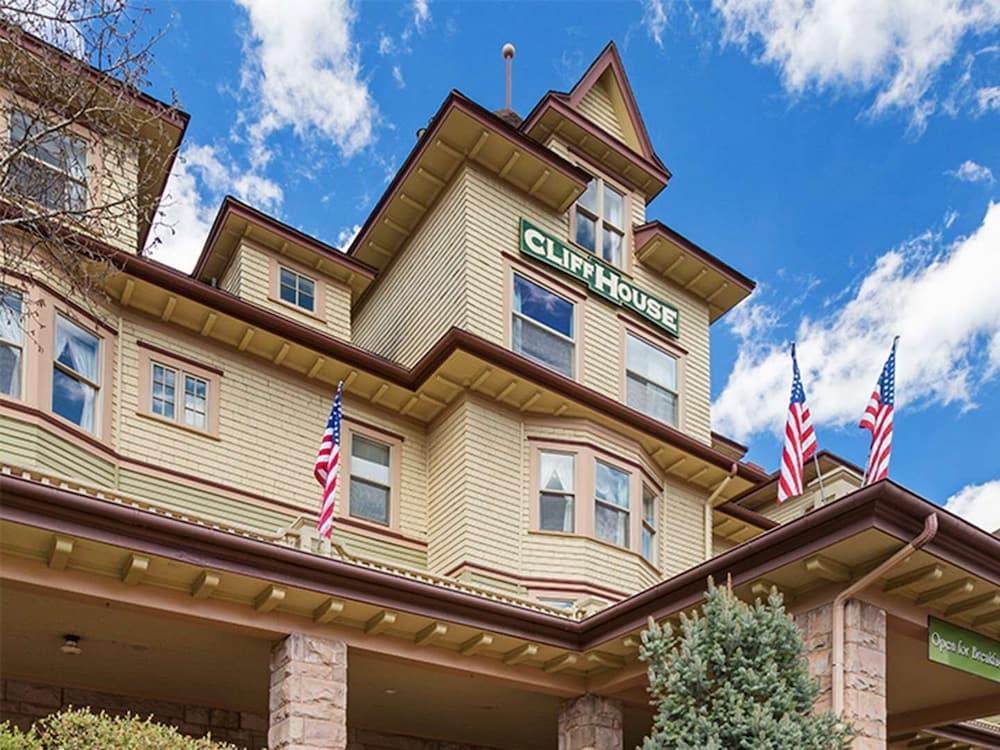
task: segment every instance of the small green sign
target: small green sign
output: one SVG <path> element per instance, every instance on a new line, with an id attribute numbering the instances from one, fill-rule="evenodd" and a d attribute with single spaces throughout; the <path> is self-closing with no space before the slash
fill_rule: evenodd
<path id="1" fill-rule="evenodd" d="M 636 287 L 624 278 L 620 272 L 585 251 L 579 251 L 557 240 L 523 218 L 520 223 L 520 249 L 523 254 L 541 261 L 585 283 L 588 288 L 613 303 L 633 311 L 676 337 L 679 333 L 679 312 L 677 308 Z"/>
<path id="2" fill-rule="evenodd" d="M 1000 682 L 1000 642 L 978 633 L 961 628 L 934 617 L 928 617 L 928 655 L 930 660 L 996 682 Z"/>

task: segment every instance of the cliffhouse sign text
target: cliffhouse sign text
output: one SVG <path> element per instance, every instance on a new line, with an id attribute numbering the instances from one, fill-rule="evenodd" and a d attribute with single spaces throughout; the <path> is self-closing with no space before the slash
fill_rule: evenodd
<path id="1" fill-rule="evenodd" d="M 523 218 L 520 223 L 520 247 L 521 253 L 541 261 L 585 283 L 589 289 L 613 303 L 637 313 L 675 337 L 679 335 L 679 311 L 673 306 L 636 287 L 624 278 L 621 273 L 584 251 L 579 251 L 557 240 Z"/>

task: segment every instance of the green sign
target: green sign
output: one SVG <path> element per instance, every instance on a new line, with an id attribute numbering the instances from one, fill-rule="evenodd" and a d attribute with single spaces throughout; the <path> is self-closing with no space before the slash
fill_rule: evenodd
<path id="1" fill-rule="evenodd" d="M 523 254 L 541 261 L 585 283 L 588 288 L 613 303 L 633 311 L 674 336 L 679 336 L 679 313 L 677 308 L 643 291 L 626 280 L 620 272 L 585 251 L 580 251 L 560 242 L 523 218 L 520 224 L 520 249 Z"/>
<path id="2" fill-rule="evenodd" d="M 930 660 L 996 682 L 1000 682 L 1000 642 L 975 632 L 964 629 L 933 617 L 928 617 L 928 655 Z"/>

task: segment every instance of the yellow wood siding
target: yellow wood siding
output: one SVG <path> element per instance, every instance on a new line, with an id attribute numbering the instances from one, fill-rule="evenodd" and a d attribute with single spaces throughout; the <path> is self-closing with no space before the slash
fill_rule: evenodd
<path id="1" fill-rule="evenodd" d="M 311 471 L 318 439 L 329 412 L 332 392 L 236 352 L 206 347 L 200 339 L 180 334 L 136 315 L 125 318 L 120 346 L 123 373 L 120 451 L 126 456 L 186 473 L 205 477 L 238 490 L 266 496 L 307 513 L 315 513 L 319 490 Z M 218 439 L 185 430 L 138 413 L 139 398 L 138 347 L 139 339 L 223 371 L 220 381 L 220 419 Z M 345 400 L 345 412 L 353 418 L 402 436 L 400 532 L 421 539 L 425 533 L 426 463 L 423 429 L 403 419 L 395 419 L 349 396 Z"/>
<path id="2" fill-rule="evenodd" d="M 240 243 L 218 284 L 221 288 L 246 300 L 303 324 L 347 341 L 351 341 L 351 293 L 348 287 L 318 272 L 308 272 L 318 285 L 322 285 L 326 306 L 319 317 L 302 312 L 289 305 L 277 301 L 272 293 L 272 280 L 271 273 L 272 255 L 266 250 L 250 243 Z M 282 263 L 281 258 L 276 256 L 278 264 Z M 292 265 L 293 270 L 299 270 L 296 265 Z"/>
<path id="3" fill-rule="evenodd" d="M 450 327 L 461 325 L 466 321 L 465 250 L 470 229 L 467 223 L 467 190 L 466 181 L 460 174 L 450 185 L 433 210 L 395 260 L 383 274 L 372 294 L 364 303 L 354 320 L 354 343 L 407 365 L 413 365 Z"/>
<path id="4" fill-rule="evenodd" d="M 610 97 L 603 83 L 598 83 L 590 88 L 579 102 L 578 109 L 585 117 L 617 139 L 625 142 L 625 137 L 623 129 Z"/>
<path id="5" fill-rule="evenodd" d="M 432 427 L 428 436 L 428 565 L 432 572 L 443 574 L 461 562 L 469 543 L 470 533 L 468 521 L 469 509 L 465 501 L 468 491 L 469 464 L 465 439 L 467 432 L 467 416 L 464 404 L 459 404 Z"/>
<path id="6" fill-rule="evenodd" d="M 34 425 L 6 415 L 0 415 L 0 463 L 71 477 L 83 482 L 112 487 L 115 475 L 112 463 L 42 427 Z"/>
<path id="7" fill-rule="evenodd" d="M 665 484 L 663 501 L 664 515 L 664 537 L 661 547 L 664 577 L 669 578 L 689 568 L 699 564 L 705 560 L 705 520 L 704 511 L 706 496 L 691 486 L 671 480 Z"/>
<path id="8" fill-rule="evenodd" d="M 137 192 L 139 188 L 138 159 L 136 154 L 128 154 L 124 146 L 118 145 L 110 149 L 104 148 L 88 150 L 88 164 L 93 163 L 95 156 L 100 159 L 100 187 L 96 205 L 109 206 L 104 223 L 101 239 L 118 248 L 134 253 L 138 251 L 138 223 Z M 119 201 L 122 205 L 116 206 Z"/>

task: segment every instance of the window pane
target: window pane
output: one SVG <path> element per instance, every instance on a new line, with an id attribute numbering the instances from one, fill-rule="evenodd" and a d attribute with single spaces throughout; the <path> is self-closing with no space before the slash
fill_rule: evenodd
<path id="1" fill-rule="evenodd" d="M 0 344 L 0 394 L 16 397 L 20 397 L 21 357 L 21 348 Z"/>
<path id="2" fill-rule="evenodd" d="M 543 530 L 573 533 L 574 526 L 573 496 L 541 492 L 539 500 L 539 527 Z"/>
<path id="3" fill-rule="evenodd" d="M 513 349 L 549 367 L 570 377 L 573 375 L 573 344 L 529 321 L 515 316 L 513 323 Z"/>
<path id="4" fill-rule="evenodd" d="M 588 184 L 586 190 L 577 201 L 579 205 L 584 207 L 592 214 L 597 215 L 598 211 L 597 199 L 598 193 L 598 180 L 592 179 Z"/>
<path id="5" fill-rule="evenodd" d="M 350 482 L 349 511 L 351 516 L 363 518 L 384 524 L 388 524 L 389 488 L 367 482 L 353 475 Z"/>
<path id="6" fill-rule="evenodd" d="M 629 544 L 628 528 L 629 524 L 629 515 L 627 511 L 620 510 L 598 503 L 596 507 L 595 530 L 598 538 L 626 548 Z"/>
<path id="7" fill-rule="evenodd" d="M 659 349 L 630 334 L 627 341 L 627 369 L 642 376 L 643 378 L 671 391 L 677 392 L 677 360 Z"/>
<path id="8" fill-rule="evenodd" d="M 299 306 L 311 312 L 314 311 L 314 307 L 315 305 L 313 296 L 300 291 L 299 298 Z"/>
<path id="9" fill-rule="evenodd" d="M 151 408 L 152 413 L 171 419 L 174 419 L 176 398 L 175 391 L 175 381 L 176 375 L 175 371 L 154 363 L 153 368 Z"/>
<path id="10" fill-rule="evenodd" d="M 361 477 L 370 481 L 387 486 L 390 485 L 390 447 L 357 435 L 353 435 L 351 439 L 351 460 L 350 467 L 351 475 Z"/>
<path id="11" fill-rule="evenodd" d="M 557 453 L 539 452 L 540 478 L 539 486 L 544 490 L 570 493 L 574 492 L 574 467 L 575 459 L 573 455 Z"/>
<path id="12" fill-rule="evenodd" d="M 677 395 L 666 390 L 630 372 L 627 376 L 627 391 L 626 396 L 628 405 L 646 414 L 667 424 L 676 426 L 678 422 L 677 415 Z"/>
<path id="13" fill-rule="evenodd" d="M 642 532 L 642 554 L 644 558 L 651 562 L 655 563 L 655 533 L 644 525 Z"/>
<path id="14" fill-rule="evenodd" d="M 622 255 L 623 236 L 615 230 L 604 227 L 603 231 L 602 248 L 602 257 L 613 265 L 620 266 L 622 262 L 621 253 Z"/>
<path id="15" fill-rule="evenodd" d="M 56 328 L 56 360 L 94 382 L 98 381 L 98 355 L 99 341 L 97 337 L 83 329 L 68 319 L 58 316 Z"/>
<path id="16" fill-rule="evenodd" d="M 596 497 L 600 500 L 605 501 L 626 509 L 629 507 L 629 474 L 625 472 L 598 461 L 596 465 L 595 490 Z"/>
<path id="17" fill-rule="evenodd" d="M 576 217 L 576 221 L 575 242 L 582 247 L 592 252 L 596 252 L 596 221 L 578 210 Z"/>
<path id="18" fill-rule="evenodd" d="M 20 293 L 10 290 L 0 290 L 0 340 L 19 345 L 23 340 L 22 322 L 23 318 L 23 307 Z"/>
<path id="19" fill-rule="evenodd" d="M 520 276 L 514 275 L 514 310 L 570 338 L 573 338 L 573 303 Z"/>
<path id="20" fill-rule="evenodd" d="M 643 487 L 643 495 L 642 499 L 643 505 L 643 520 L 650 525 L 655 527 L 656 523 L 655 513 L 656 509 L 656 493 L 649 486 L 644 484 Z"/>
<path id="21" fill-rule="evenodd" d="M 622 195 L 612 188 L 605 184 L 604 191 L 603 219 L 615 227 L 620 230 L 624 229 L 624 199 Z"/>
<path id="22" fill-rule="evenodd" d="M 200 429 L 207 429 L 207 385 L 206 381 L 190 376 L 185 376 L 185 401 L 184 422 L 188 425 Z"/>
<path id="23" fill-rule="evenodd" d="M 96 393 L 96 389 L 86 384 L 81 382 L 57 368 L 53 368 L 53 385 L 52 402 L 53 412 L 80 426 L 89 432 L 94 432 L 94 424 Z"/>

